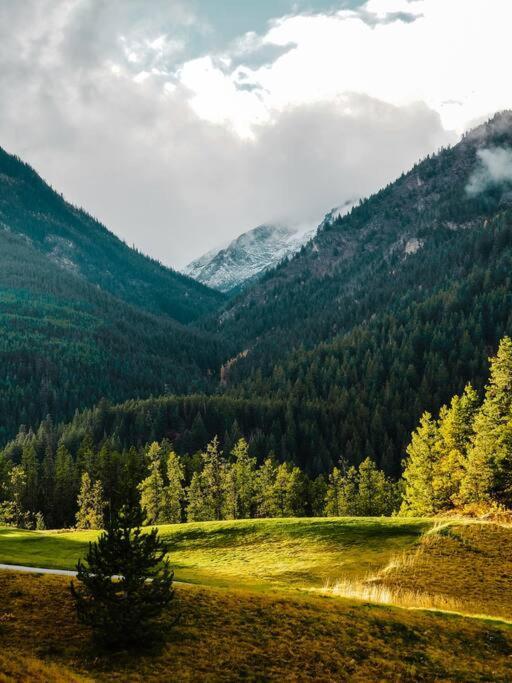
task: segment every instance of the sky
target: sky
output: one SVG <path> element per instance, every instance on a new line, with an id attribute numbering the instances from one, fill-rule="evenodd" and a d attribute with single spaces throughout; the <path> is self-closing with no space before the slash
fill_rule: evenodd
<path id="1" fill-rule="evenodd" d="M 177 0 L 0 0 L 0 146 L 24 159 L 71 202 L 86 209 L 122 239 L 177 269 L 197 256 L 262 223 L 285 223 L 305 229 L 315 226 L 330 209 L 379 190 L 422 157 L 456 141 L 464 131 L 500 110 L 512 108 L 512 82 L 509 76 L 512 2 L 507 0 Z"/>

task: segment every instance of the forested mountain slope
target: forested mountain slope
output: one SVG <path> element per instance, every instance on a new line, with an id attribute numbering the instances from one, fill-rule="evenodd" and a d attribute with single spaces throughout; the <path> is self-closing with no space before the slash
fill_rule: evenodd
<path id="1" fill-rule="evenodd" d="M 213 311 L 223 300 L 222 295 L 164 266 L 129 247 L 92 217 L 68 203 L 42 180 L 32 168 L 0 148 L 0 229 L 22 236 L 35 249 L 47 255 L 55 264 L 129 303 L 154 313 L 167 315 L 183 323 L 187 323 Z"/>
<path id="2" fill-rule="evenodd" d="M 76 409 L 92 405 L 104 397 L 116 401 L 156 394 L 205 390 L 210 387 L 222 360 L 219 343 L 213 337 L 186 327 L 172 318 L 189 321 L 214 309 L 223 296 L 168 269 L 129 248 L 93 219 L 68 204 L 44 183 L 31 168 L 0 150 L 0 442 L 12 436 L 21 424 L 35 425 L 49 414 L 58 420 L 70 418 Z"/>
<path id="3" fill-rule="evenodd" d="M 512 204 L 512 183 L 504 178 L 493 178 L 485 164 L 490 153 L 512 154 L 512 112 L 505 112 L 467 134 L 460 143 L 424 160 L 389 186 L 362 202 L 347 215 L 321 226 L 315 238 L 296 256 L 265 275 L 261 281 L 230 303 L 213 324 L 225 337 L 235 340 L 240 347 L 256 349 L 247 357 L 246 366 L 260 360 L 259 350 L 267 357 L 285 354 L 293 347 L 303 344 L 308 347 L 332 338 L 381 310 L 389 301 L 389 294 L 382 298 L 380 290 L 384 283 L 390 291 L 398 272 L 414 254 L 423 252 L 428 244 L 446 233 L 460 234 L 462 230 L 477 227 L 486 219 Z M 397 287 L 393 293 L 395 298 L 404 294 Z"/>
<path id="4" fill-rule="evenodd" d="M 140 396 L 205 389 L 221 360 L 218 342 L 165 317 L 158 317 L 129 305 L 63 269 L 20 237 L 7 231 L 0 231 L 0 437 L 3 441 L 22 424 L 35 425 L 49 413 L 56 419 L 70 418 L 75 409 L 93 404 L 103 397 L 119 400 Z"/>
<path id="5" fill-rule="evenodd" d="M 512 170 L 507 171 L 506 161 L 512 162 L 512 113 L 506 111 L 464 137 L 459 144 L 421 162 L 391 185 L 353 209 L 350 214 L 325 226 L 298 256 L 266 275 L 263 280 L 231 303 L 217 319 L 216 328 L 235 345 L 233 356 L 244 350 L 226 373 L 226 392 L 232 396 L 255 399 L 263 397 L 287 401 L 292 405 L 315 402 L 334 407 L 342 422 L 337 450 L 353 462 L 370 455 L 389 471 L 399 473 L 400 459 L 411 430 L 424 409 L 436 410 L 471 379 L 478 387 L 485 376 L 486 360 L 503 334 L 512 332 Z M 320 440 L 319 451 L 334 451 L 332 444 Z M 324 459 L 312 451 L 311 458 Z"/>

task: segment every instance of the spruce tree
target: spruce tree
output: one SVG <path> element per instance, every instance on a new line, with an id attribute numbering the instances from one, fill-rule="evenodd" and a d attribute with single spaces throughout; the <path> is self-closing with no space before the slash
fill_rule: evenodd
<path id="1" fill-rule="evenodd" d="M 180 458 L 173 450 L 168 454 L 167 461 L 167 477 L 168 483 L 165 492 L 166 517 L 168 522 L 173 523 L 180 523 L 182 520 L 182 506 L 184 498 L 184 493 L 183 482 L 185 477 L 184 472 L 184 468 Z"/>
<path id="2" fill-rule="evenodd" d="M 439 456 L 433 471 L 433 487 L 435 497 L 441 509 L 447 509 L 460 503 L 460 489 L 466 471 L 468 450 L 474 435 L 474 424 L 475 416 L 479 406 L 478 395 L 469 383 L 461 396 L 454 396 L 449 407 L 443 406 L 440 411 L 439 424 L 439 433 L 440 439 L 437 447 Z"/>
<path id="3" fill-rule="evenodd" d="M 209 519 L 208 512 L 205 506 L 204 498 L 201 483 L 201 477 L 199 472 L 194 472 L 191 481 L 190 485 L 187 490 L 187 521 L 191 522 L 198 521 L 205 521 Z"/>
<path id="4" fill-rule="evenodd" d="M 358 489 L 355 507 L 357 516 L 377 516 L 390 515 L 394 510 L 394 506 L 395 502 L 393 493 L 393 483 L 387 479 L 383 471 L 379 470 L 370 458 L 366 458 L 359 466 L 358 471 Z"/>
<path id="5" fill-rule="evenodd" d="M 302 516 L 304 513 L 304 501 L 305 483 L 304 476 L 300 469 L 287 463 L 282 463 L 277 468 L 275 482 L 275 491 L 277 512 L 277 516 L 282 517 L 287 517 Z"/>
<path id="6" fill-rule="evenodd" d="M 439 506 L 433 486 L 433 474 L 438 458 L 439 429 L 437 424 L 433 419 L 430 413 L 426 412 L 422 417 L 419 426 L 412 436 L 412 440 L 407 448 L 407 457 L 403 478 L 405 482 L 404 491 L 404 497 L 401 508 L 401 514 L 409 516 L 428 516 L 438 512 Z"/>
<path id="7" fill-rule="evenodd" d="M 70 453 L 64 445 L 60 445 L 57 450 L 55 462 L 55 479 L 53 507 L 55 523 L 61 527 L 73 524 L 75 506 L 77 493 L 77 485 L 74 464 Z"/>
<path id="8" fill-rule="evenodd" d="M 103 497 L 102 485 L 100 481 L 92 482 L 88 472 L 84 472 L 82 476 L 80 490 L 77 501 L 78 509 L 76 516 L 76 525 L 78 529 L 102 529 L 104 522 L 104 512 L 106 506 Z"/>
<path id="9" fill-rule="evenodd" d="M 36 450 L 33 445 L 28 445 L 23 448 L 21 463 L 25 476 L 25 489 L 23 497 L 23 507 L 32 514 L 35 514 L 38 508 L 39 471 L 39 467 Z"/>
<path id="10" fill-rule="evenodd" d="M 204 511 L 206 519 L 217 520 L 223 519 L 223 513 L 225 509 L 226 501 L 226 466 L 219 448 L 218 438 L 216 436 L 207 446 L 206 452 L 202 454 L 203 462 L 203 466 L 200 476 L 201 488 L 204 500 Z"/>
<path id="11" fill-rule="evenodd" d="M 267 457 L 259 469 L 256 476 L 256 490 L 257 512 L 258 517 L 268 518 L 277 517 L 279 512 L 278 507 L 276 485 L 276 480 L 277 468 L 273 458 Z"/>
<path id="12" fill-rule="evenodd" d="M 253 515 L 255 504 L 256 482 L 256 459 L 249 456 L 248 445 L 244 438 L 240 438 L 235 445 L 231 453 L 233 460 L 228 470 L 226 487 L 227 491 L 226 498 L 226 509 L 228 518 L 239 519 L 244 519 L 249 518 Z"/>
<path id="13" fill-rule="evenodd" d="M 506 336 L 500 343 L 497 355 L 490 359 L 490 380 L 486 388 L 484 402 L 474 421 L 474 435 L 472 447 L 469 449 L 465 474 L 461 486 L 461 501 L 465 503 L 476 502 L 489 502 L 493 499 L 507 505 L 512 505 L 512 499 L 509 492 L 512 463 L 512 454 L 509 437 L 509 424 L 512 418 L 512 340 Z"/>
<path id="14" fill-rule="evenodd" d="M 161 449 L 158 443 L 154 442 L 150 447 L 147 454 L 149 475 L 140 483 L 139 488 L 141 495 L 141 500 L 140 502 L 147 524 L 159 524 L 167 522 L 167 506 L 165 485 L 162 473 Z"/>
<path id="15" fill-rule="evenodd" d="M 173 599 L 173 573 L 166 558 L 166 546 L 159 538 L 157 528 L 145 533 L 141 528 L 143 516 L 139 506 L 132 504 L 111 515 L 105 530 L 96 543 L 90 544 L 84 563 L 79 561 L 77 567 L 78 586 L 71 582 L 71 591 L 76 603 L 79 620 L 91 628 L 95 639 L 104 646 L 112 648 L 137 647 L 152 641 L 157 635 L 158 618 Z"/>

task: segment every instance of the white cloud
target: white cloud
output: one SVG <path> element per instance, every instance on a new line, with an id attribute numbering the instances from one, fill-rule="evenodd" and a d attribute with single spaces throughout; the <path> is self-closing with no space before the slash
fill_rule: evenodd
<path id="1" fill-rule="evenodd" d="M 0 1 L 0 144 L 31 162 L 59 190 L 105 222 L 114 232 L 165 262 L 180 265 L 209 248 L 267 220 L 312 223 L 331 207 L 378 189 L 424 155 L 455 139 L 449 129 L 464 130 L 467 122 L 510 105 L 508 41 L 512 4 L 503 0 L 370 0 L 362 11 L 290 16 L 273 21 L 264 35 L 247 34 L 220 53 L 186 60 L 187 46 L 180 30 L 202 24 L 200 14 L 190 12 L 191 3 L 178 0 L 153 0 L 150 11 L 143 0 L 26 0 L 19 2 Z M 274 57 L 254 60 L 255 54 Z"/>
<path id="2" fill-rule="evenodd" d="M 236 107 L 236 93 L 225 111 L 237 128 L 243 119 L 243 129 L 248 131 L 253 113 L 261 121 L 261 102 L 265 107 L 269 118 L 274 111 L 301 103 L 331 99 L 347 92 L 357 92 L 397 105 L 422 101 L 439 113 L 446 128 L 463 132 L 471 120 L 512 105 L 512 92 L 505 69 L 509 61 L 509 28 L 512 24 L 512 3 L 499 0 L 370 0 L 360 11 L 342 11 L 328 15 L 303 15 L 286 17 L 275 22 L 266 35 L 259 39 L 262 44 L 297 45 L 273 63 L 257 69 L 244 68 L 244 80 L 252 84 L 252 108 L 247 105 L 247 92 L 238 92 L 240 106 Z M 208 92 L 196 109 L 200 116 L 209 118 L 208 101 L 215 111 L 224 92 L 239 82 L 240 68 L 230 73 L 212 65 L 203 75 L 197 74 L 195 82 L 188 84 L 195 94 Z M 250 46 L 257 43 L 257 37 L 249 35 L 246 42 Z"/>
<path id="3" fill-rule="evenodd" d="M 471 176 L 466 189 L 469 195 L 476 195 L 492 186 L 507 183 L 512 183 L 512 149 L 508 148 L 485 148 L 477 151 L 477 155 L 479 159 L 480 163 Z"/>

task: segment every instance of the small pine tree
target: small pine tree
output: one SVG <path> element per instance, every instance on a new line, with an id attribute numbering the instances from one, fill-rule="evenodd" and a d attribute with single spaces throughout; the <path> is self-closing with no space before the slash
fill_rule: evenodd
<path id="1" fill-rule="evenodd" d="M 105 531 L 96 543 L 90 544 L 85 560 L 86 564 L 79 561 L 77 567 L 78 587 L 72 582 L 70 588 L 75 600 L 79 621 L 92 628 L 94 638 L 103 646 L 114 648 L 139 646 L 152 641 L 157 635 L 157 619 L 173 599 L 173 573 L 166 558 L 166 545 L 159 539 L 157 529 L 144 533 L 141 528 L 143 516 L 138 504 L 123 507 L 118 513 L 112 514 Z"/>

